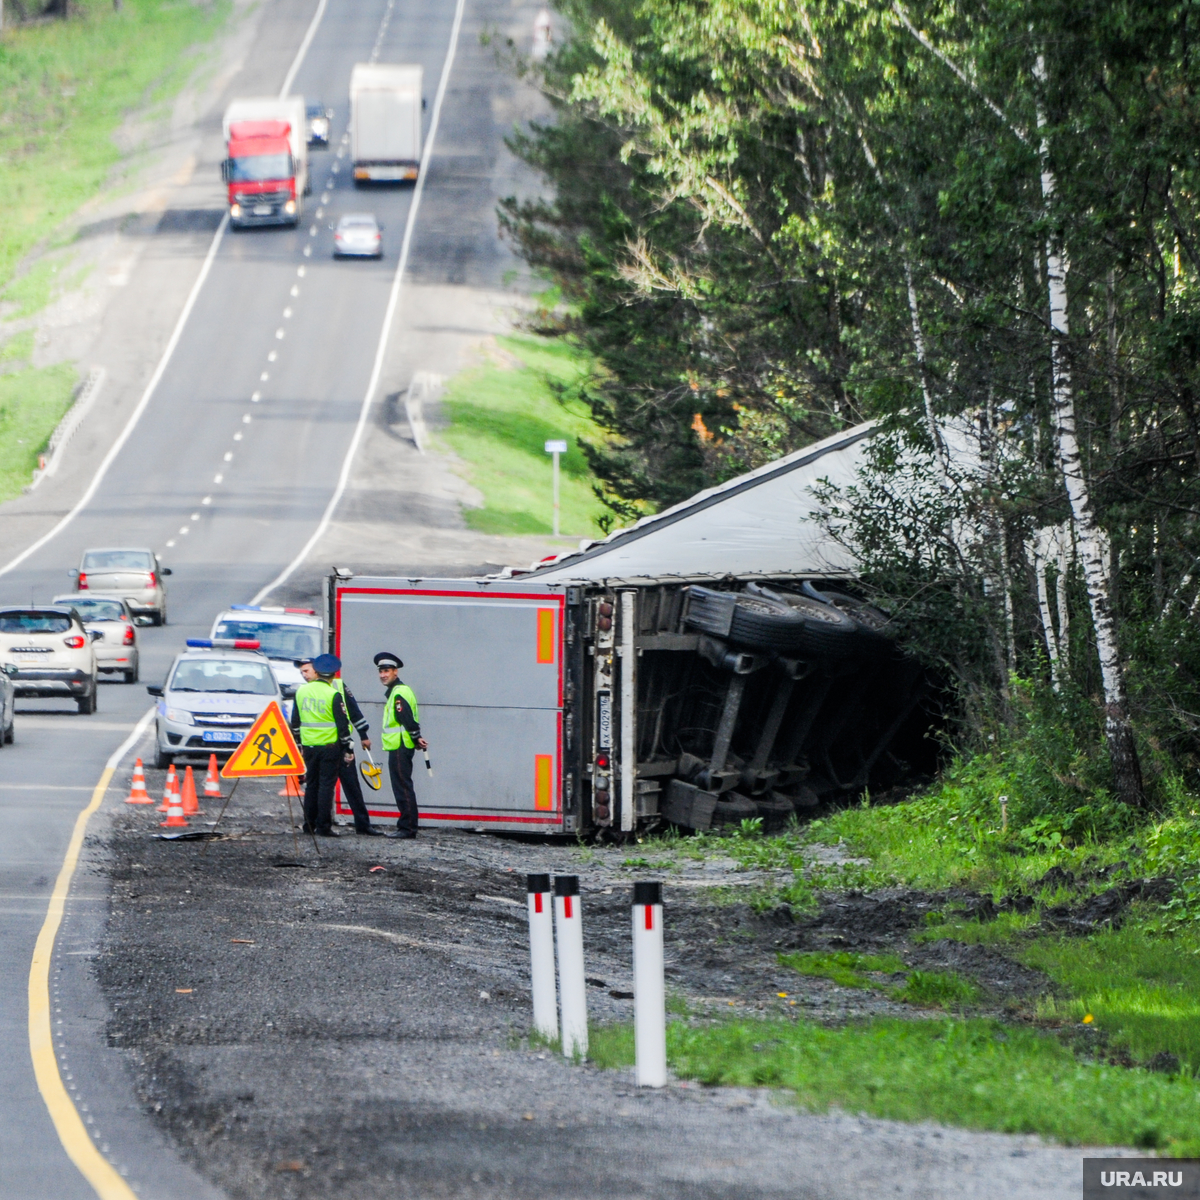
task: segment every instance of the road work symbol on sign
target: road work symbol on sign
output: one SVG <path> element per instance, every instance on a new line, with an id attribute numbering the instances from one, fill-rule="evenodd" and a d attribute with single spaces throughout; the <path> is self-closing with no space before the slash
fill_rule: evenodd
<path id="1" fill-rule="evenodd" d="M 259 717 L 222 769 L 221 774 L 223 778 L 293 775 L 304 775 L 303 759 L 277 701 L 272 701 Z"/>

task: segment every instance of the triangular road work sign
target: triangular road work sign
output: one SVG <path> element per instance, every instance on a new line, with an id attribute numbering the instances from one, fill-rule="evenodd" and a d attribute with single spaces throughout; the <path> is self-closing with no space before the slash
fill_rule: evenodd
<path id="1" fill-rule="evenodd" d="M 221 770 L 221 776 L 225 778 L 296 775 L 304 774 L 305 769 L 302 756 L 277 701 L 272 701 L 259 717 Z"/>

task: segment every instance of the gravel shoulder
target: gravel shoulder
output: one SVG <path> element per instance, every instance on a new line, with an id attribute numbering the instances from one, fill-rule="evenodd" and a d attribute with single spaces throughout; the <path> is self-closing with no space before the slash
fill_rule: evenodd
<path id="1" fill-rule="evenodd" d="M 140 1103 L 195 1169 L 230 1197 L 596 1197 L 848 1197 L 869 1194 L 933 1197 L 1063 1197 L 1078 1191 L 1081 1153 L 1019 1138 L 795 1111 L 783 1096 L 677 1082 L 657 1093 L 635 1089 L 627 1073 L 573 1065 L 527 1041 L 529 1011 L 524 872 L 572 872 L 581 876 L 591 1017 L 600 1021 L 629 1019 L 631 982 L 627 850 L 541 843 L 456 831 L 428 831 L 413 843 L 354 837 L 294 845 L 277 780 L 240 786 L 218 842 L 171 842 L 156 839 L 158 816 L 114 805 L 105 842 L 110 895 L 107 929 L 95 969 L 109 1012 L 104 1035 L 130 1065 Z M 669 987 L 693 1005 L 778 1012 L 780 989 L 834 1020 L 888 1002 L 781 971 L 773 958 L 780 947 L 823 944 L 864 925 L 863 913 L 851 913 L 842 933 L 826 921 L 779 924 L 728 898 L 748 879 L 726 860 L 707 861 L 671 872 L 666 887 Z"/>

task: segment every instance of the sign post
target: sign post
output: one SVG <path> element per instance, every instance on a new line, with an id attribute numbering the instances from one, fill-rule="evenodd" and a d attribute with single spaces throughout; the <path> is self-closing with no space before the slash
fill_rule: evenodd
<path id="1" fill-rule="evenodd" d="M 545 445 L 545 452 L 551 454 L 553 458 L 553 536 L 560 537 L 560 455 L 567 452 L 568 444 L 566 440 L 546 440 Z"/>

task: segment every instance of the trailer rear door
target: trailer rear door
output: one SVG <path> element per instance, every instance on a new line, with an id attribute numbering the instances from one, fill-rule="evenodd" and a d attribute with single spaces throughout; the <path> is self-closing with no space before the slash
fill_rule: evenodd
<path id="1" fill-rule="evenodd" d="M 564 597 L 562 587 L 464 580 L 355 579 L 336 582 L 332 593 L 335 651 L 344 663 L 342 673 L 370 721 L 373 744 L 378 747 L 383 695 L 372 659 L 380 651 L 395 652 L 406 663 L 399 676 L 417 695 L 423 734 L 429 742 L 434 775 L 428 775 L 418 751 L 413 774 L 423 825 L 472 825 L 498 829 L 557 832 L 562 828 L 563 665 Z M 384 791 L 366 794 L 373 816 L 384 818 L 396 815 L 385 770 Z M 339 812 L 349 812 L 339 799 Z"/>

